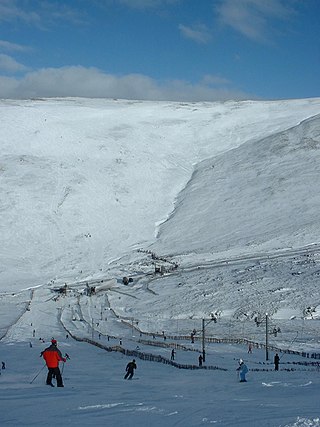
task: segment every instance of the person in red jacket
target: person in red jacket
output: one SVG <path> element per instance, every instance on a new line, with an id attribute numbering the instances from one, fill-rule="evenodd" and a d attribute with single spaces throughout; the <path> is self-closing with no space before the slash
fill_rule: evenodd
<path id="1" fill-rule="evenodd" d="M 61 374 L 59 367 L 59 362 L 66 362 L 66 359 L 62 357 L 61 351 L 57 347 L 57 341 L 54 339 L 51 340 L 51 345 L 42 352 L 41 355 L 44 359 L 48 368 L 48 373 L 46 383 L 47 385 L 54 386 L 52 383 L 52 378 L 55 377 L 57 381 L 57 387 L 64 387 Z"/>

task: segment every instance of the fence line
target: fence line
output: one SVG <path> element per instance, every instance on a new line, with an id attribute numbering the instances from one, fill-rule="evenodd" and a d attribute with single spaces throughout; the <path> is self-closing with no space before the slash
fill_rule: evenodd
<path id="1" fill-rule="evenodd" d="M 76 336 L 69 331 L 65 328 L 72 338 L 80 342 L 86 342 L 90 344 L 105 350 L 108 352 L 119 352 L 127 356 L 138 358 L 144 360 L 166 364 L 181 369 L 197 370 L 198 369 L 227 371 L 227 369 L 216 366 L 201 366 L 185 364 L 181 364 L 171 360 L 159 355 L 154 355 L 150 353 L 146 353 L 139 351 L 135 350 L 131 350 L 125 349 L 119 345 L 115 346 L 106 346 L 100 343 L 88 338 L 81 338 Z"/>
<path id="2" fill-rule="evenodd" d="M 154 355 L 150 353 L 146 353 L 135 350 L 127 350 L 120 346 L 106 346 L 91 339 L 78 337 L 71 333 L 65 326 L 60 318 L 61 324 L 71 337 L 78 341 L 83 341 L 91 344 L 108 351 L 116 351 L 126 355 L 142 359 L 171 365 L 180 369 L 196 369 L 219 370 L 228 370 L 215 366 L 202 366 L 181 364 L 158 355 Z M 205 343 L 217 343 L 250 345 L 254 348 L 266 348 L 265 344 L 246 339 L 247 338 L 225 338 L 205 337 Z M 183 345 L 173 342 L 163 342 L 139 339 L 138 342 L 147 345 L 168 348 L 172 348 L 190 351 L 195 351 L 199 352 L 199 349 L 189 348 Z M 320 353 L 310 353 L 287 349 L 283 349 L 272 345 L 268 345 L 268 350 L 286 354 L 290 354 L 313 359 L 320 359 Z M 175 341 L 182 340 L 186 341 L 190 340 L 190 336 L 177 335 L 169 336 L 167 334 L 165 338 Z M 144 335 L 161 338 L 164 335 L 147 332 L 143 332 L 134 326 L 134 328 L 141 336 Z M 194 337 L 194 340 L 200 341 L 202 337 Z M 132 328 L 132 325 L 125 321 L 122 322 L 125 323 Z"/>
<path id="3" fill-rule="evenodd" d="M 250 345 L 254 348 L 265 349 L 267 344 L 257 342 L 244 338 L 219 338 L 205 336 L 205 343 L 214 343 L 237 344 Z M 313 352 L 311 353 L 309 352 L 285 349 L 272 345 L 268 345 L 268 350 L 276 352 L 280 352 L 286 354 L 298 355 L 298 356 L 315 359 L 320 359 L 320 353 Z M 188 335 L 166 335 L 166 339 L 177 341 L 182 340 L 187 341 L 192 338 Z M 143 332 L 135 327 L 136 331 L 142 335 L 152 336 L 154 337 L 163 338 L 163 334 L 155 334 L 147 332 Z M 202 341 L 202 336 L 194 336 L 194 341 Z M 153 341 L 148 341 L 144 341 L 150 345 L 158 345 Z M 191 351 L 193 349 L 187 349 Z M 172 343 L 169 345 L 172 346 Z M 176 344 L 177 346 L 180 344 Z"/>

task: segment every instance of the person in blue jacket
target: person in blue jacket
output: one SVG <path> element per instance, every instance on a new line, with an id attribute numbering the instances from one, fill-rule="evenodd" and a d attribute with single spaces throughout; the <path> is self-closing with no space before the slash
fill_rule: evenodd
<path id="1" fill-rule="evenodd" d="M 246 382 L 246 375 L 248 371 L 248 367 L 246 365 L 241 358 L 239 361 L 239 368 L 238 366 L 237 371 L 239 371 L 240 382 Z"/>

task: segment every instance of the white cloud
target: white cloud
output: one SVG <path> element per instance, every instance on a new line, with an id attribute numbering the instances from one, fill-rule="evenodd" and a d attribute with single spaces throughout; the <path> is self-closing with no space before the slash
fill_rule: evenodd
<path id="1" fill-rule="evenodd" d="M 30 50 L 30 47 L 22 45 L 9 42 L 4 40 L 0 40 L 0 50 L 13 51 L 19 51 L 21 52 Z"/>
<path id="2" fill-rule="evenodd" d="M 179 28 L 183 36 L 199 43 L 207 43 L 211 38 L 210 32 L 206 26 L 202 24 L 199 24 L 192 27 L 188 27 L 184 25 L 180 24 Z"/>
<path id="3" fill-rule="evenodd" d="M 269 0 L 265 1 L 259 0 L 221 0 L 217 8 L 218 16 L 221 23 L 231 27 L 245 36 L 256 41 L 265 41 L 269 39 L 272 32 L 272 20 L 283 20 L 291 17 L 294 12 L 290 5 L 293 0 Z"/>
<path id="4" fill-rule="evenodd" d="M 23 78 L 9 79 L 5 77 L 0 77 L 0 98 L 21 98 L 44 97 L 97 97 L 150 100 L 195 101 L 212 101 L 232 99 L 247 99 L 252 96 L 232 88 L 231 84 L 225 86 L 226 80 L 215 81 L 215 87 L 208 76 L 203 81 L 194 84 L 187 81 L 175 80 L 160 82 L 147 76 L 134 74 L 119 76 L 106 74 L 95 68 L 86 68 L 78 66 L 58 68 L 49 68 L 27 73 Z"/>
<path id="5" fill-rule="evenodd" d="M 37 27 L 39 29 L 45 30 L 52 25 L 64 21 L 70 22 L 74 24 L 82 24 L 86 23 L 86 14 L 82 12 L 80 7 L 71 7 L 65 2 L 54 2 L 38 0 L 28 1 L 27 2 L 20 0 L 0 0 L 0 22 L 17 22 Z"/>
<path id="6" fill-rule="evenodd" d="M 72 7 L 66 4 L 68 2 L 44 2 L 40 2 L 37 10 L 43 22 L 47 26 L 65 21 L 76 25 L 80 25 L 87 24 L 88 17 L 86 12 L 79 7 Z M 91 2 L 87 1 L 90 8 L 91 6 Z"/>
<path id="7" fill-rule="evenodd" d="M 15 0 L 0 0 L 0 21 L 11 22 L 15 20 L 19 20 L 31 24 L 39 23 L 40 19 L 38 13 L 31 11 L 24 11 L 20 4 Z"/>
<path id="8" fill-rule="evenodd" d="M 0 70 L 7 72 L 14 73 L 24 71 L 28 70 L 27 69 L 27 67 L 22 64 L 18 63 L 15 59 L 10 56 L 4 54 L 0 54 Z"/>

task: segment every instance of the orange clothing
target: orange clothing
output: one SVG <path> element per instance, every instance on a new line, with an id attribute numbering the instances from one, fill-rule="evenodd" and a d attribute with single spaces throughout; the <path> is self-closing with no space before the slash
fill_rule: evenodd
<path id="1" fill-rule="evenodd" d="M 54 345 L 52 345 L 43 351 L 42 355 L 48 368 L 57 368 L 59 365 L 59 361 L 64 361 L 65 363 L 66 359 L 62 357 L 60 350 Z"/>

